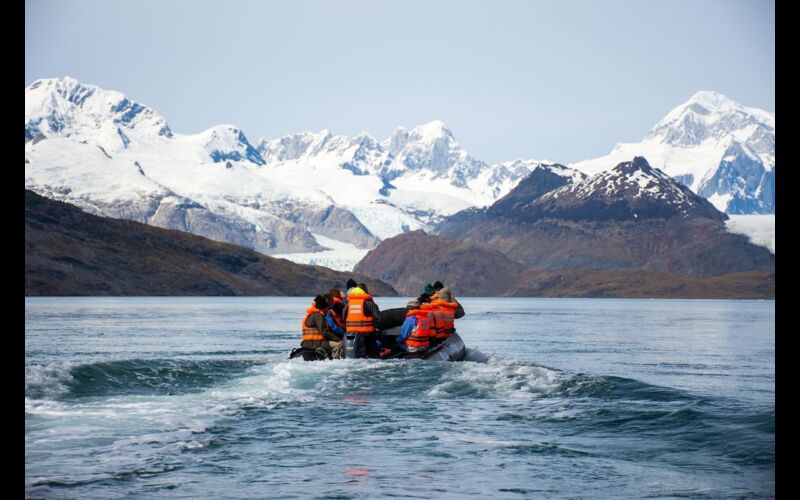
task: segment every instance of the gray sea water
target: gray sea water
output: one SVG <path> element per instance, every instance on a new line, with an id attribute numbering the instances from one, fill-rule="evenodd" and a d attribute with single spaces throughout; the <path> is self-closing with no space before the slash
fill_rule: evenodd
<path id="1" fill-rule="evenodd" d="M 263 297 L 255 298 L 26 298 L 25 484 L 28 498 L 461 498 L 770 498 L 775 496 L 775 301 L 741 301 L 463 298 L 466 316 L 455 323 L 469 350 L 466 362 L 348 360 L 313 362 L 285 359 L 299 341 L 299 325 L 310 298 Z M 376 298 L 381 308 L 400 307 L 406 298 Z"/>

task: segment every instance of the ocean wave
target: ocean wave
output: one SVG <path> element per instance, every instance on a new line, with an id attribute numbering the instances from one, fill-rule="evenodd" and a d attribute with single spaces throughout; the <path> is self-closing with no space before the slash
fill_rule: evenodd
<path id="1" fill-rule="evenodd" d="M 33 398 L 52 398 L 153 394 L 169 395 L 199 391 L 241 374 L 257 362 L 250 360 L 235 360 L 134 359 L 82 364 L 71 362 L 61 362 L 44 365 L 33 365 L 26 367 L 26 396 Z"/>

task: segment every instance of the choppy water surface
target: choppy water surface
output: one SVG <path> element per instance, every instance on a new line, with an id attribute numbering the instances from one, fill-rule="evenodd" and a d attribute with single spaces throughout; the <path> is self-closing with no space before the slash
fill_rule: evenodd
<path id="1" fill-rule="evenodd" d="M 559 299 L 462 299 L 467 315 L 456 324 L 470 351 L 466 362 L 345 360 L 312 363 L 285 359 L 290 349 L 299 343 L 299 325 L 309 298 L 26 298 L 26 493 L 29 498 L 114 498 L 128 495 L 155 498 L 365 498 L 395 496 L 418 498 L 606 498 L 610 497 L 769 498 L 775 492 L 774 301 L 695 301 Z M 399 307 L 406 299 L 378 299 L 381 308 Z"/>

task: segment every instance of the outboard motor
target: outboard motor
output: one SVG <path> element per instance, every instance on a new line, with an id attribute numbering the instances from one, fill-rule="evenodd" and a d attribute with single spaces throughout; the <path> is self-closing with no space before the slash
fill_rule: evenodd
<path id="1" fill-rule="evenodd" d="M 353 333 L 345 333 L 343 340 L 344 344 L 343 357 L 347 359 L 363 358 L 367 358 L 367 348 L 365 335 L 361 335 Z"/>

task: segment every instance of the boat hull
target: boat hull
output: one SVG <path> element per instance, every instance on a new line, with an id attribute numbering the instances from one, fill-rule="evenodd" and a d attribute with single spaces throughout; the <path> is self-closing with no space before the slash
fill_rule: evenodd
<path id="1" fill-rule="evenodd" d="M 437 361 L 464 361 L 466 354 L 466 348 L 462 338 L 455 332 L 443 342 L 427 350 L 416 352 L 400 352 L 386 359 L 417 359 Z M 362 336 L 350 334 L 345 336 L 345 358 L 368 358 Z M 302 357 L 305 361 L 310 361 L 330 359 L 323 350 L 307 351 L 296 347 L 288 357 L 293 358 Z M 385 332 L 381 336 L 385 343 L 388 337 L 392 337 L 391 332 Z"/>

